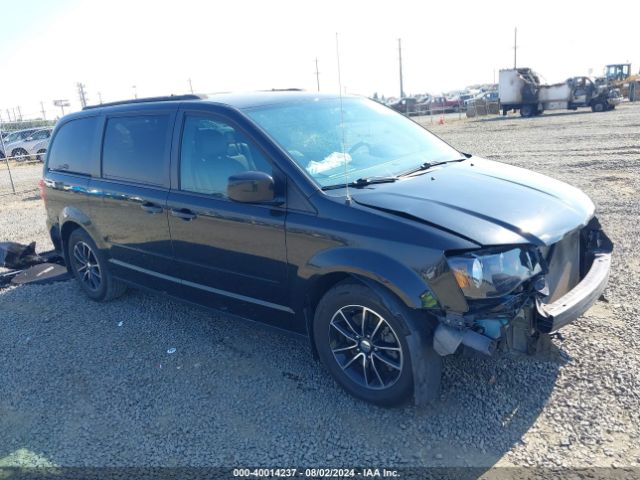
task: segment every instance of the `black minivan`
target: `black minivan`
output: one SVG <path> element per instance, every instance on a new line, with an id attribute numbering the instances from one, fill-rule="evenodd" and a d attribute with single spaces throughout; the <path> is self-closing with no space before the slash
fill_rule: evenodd
<path id="1" fill-rule="evenodd" d="M 437 397 L 443 356 L 468 348 L 490 356 L 498 348 L 529 352 L 546 336 L 583 314 L 601 295 L 608 281 L 612 244 L 597 223 L 592 201 L 578 189 L 536 173 L 459 152 L 411 120 L 369 99 L 290 91 L 275 91 L 238 95 L 159 97 L 90 107 L 60 119 L 53 134 L 41 184 L 52 240 L 88 297 L 103 302 L 121 295 L 127 286 L 142 287 L 307 336 L 313 352 L 347 391 L 362 399 L 383 405 L 398 404 L 413 394 L 417 404 Z"/>

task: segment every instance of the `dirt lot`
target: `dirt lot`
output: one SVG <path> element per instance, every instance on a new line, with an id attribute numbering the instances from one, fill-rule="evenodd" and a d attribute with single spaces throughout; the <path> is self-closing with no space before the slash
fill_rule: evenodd
<path id="1" fill-rule="evenodd" d="M 640 466 L 640 243 L 640 105 L 623 105 L 611 113 L 549 113 L 537 118 L 497 117 L 476 121 L 452 119 L 443 125 L 426 125 L 460 150 L 545 173 L 583 189 L 596 202 L 600 220 L 616 245 L 610 285 L 603 300 L 554 340 L 554 354 L 544 359 L 505 356 L 488 359 L 446 358 L 441 400 L 428 408 L 381 409 L 349 398 L 311 358 L 305 344 L 282 334 L 256 329 L 250 324 L 135 290 L 110 304 L 95 304 L 85 298 L 74 282 L 0 290 L 0 465 L 24 464 L 90 466 L 343 466 L 347 465 L 400 466 L 440 465 L 503 466 Z M 51 248 L 44 227 L 44 208 L 34 193 L 18 197 L 0 197 L 0 240 L 37 241 L 40 248 Z"/>

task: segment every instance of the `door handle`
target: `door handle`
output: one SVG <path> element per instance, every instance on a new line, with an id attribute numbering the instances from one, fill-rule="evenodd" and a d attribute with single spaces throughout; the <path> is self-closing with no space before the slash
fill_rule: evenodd
<path id="1" fill-rule="evenodd" d="M 153 214 L 161 213 L 164 209 L 162 207 L 157 205 L 150 202 L 146 202 L 142 204 L 141 203 L 141 208 L 148 213 Z"/>
<path id="2" fill-rule="evenodd" d="M 172 216 L 180 218 L 186 221 L 190 221 L 196 218 L 198 216 L 190 210 L 188 209 L 181 209 L 177 210 L 175 209 L 171 209 L 170 212 Z"/>

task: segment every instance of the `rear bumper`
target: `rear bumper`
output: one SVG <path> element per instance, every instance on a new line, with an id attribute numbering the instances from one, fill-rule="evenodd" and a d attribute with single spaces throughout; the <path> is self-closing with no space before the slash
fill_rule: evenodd
<path id="1" fill-rule="evenodd" d="M 589 270 L 582 280 L 571 290 L 563 296 L 552 303 L 547 304 L 539 300 L 536 302 L 537 318 L 537 328 L 544 333 L 551 333 L 570 323 L 589 309 L 601 296 L 607 285 L 610 271 L 612 248 L 607 248 L 606 251 L 594 252 L 593 261 Z"/>

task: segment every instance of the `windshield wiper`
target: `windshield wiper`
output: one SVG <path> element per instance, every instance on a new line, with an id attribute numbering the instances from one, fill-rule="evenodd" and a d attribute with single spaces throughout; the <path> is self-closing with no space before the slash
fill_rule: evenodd
<path id="1" fill-rule="evenodd" d="M 409 176 L 410 175 L 415 174 L 419 172 L 428 170 L 436 166 L 454 162 L 458 162 L 463 161 L 468 159 L 466 158 L 461 158 L 459 159 L 436 162 L 427 162 L 423 163 L 416 168 L 410 170 L 399 175 L 399 177 Z"/>
<path id="2" fill-rule="evenodd" d="M 396 182 L 399 178 L 396 176 L 373 176 L 371 177 L 363 177 L 356 180 L 348 183 L 348 186 L 353 187 L 360 187 L 369 185 L 373 184 L 388 183 Z M 326 190 L 343 188 L 347 186 L 346 182 L 341 184 L 330 185 L 322 187 L 322 190 Z"/>

